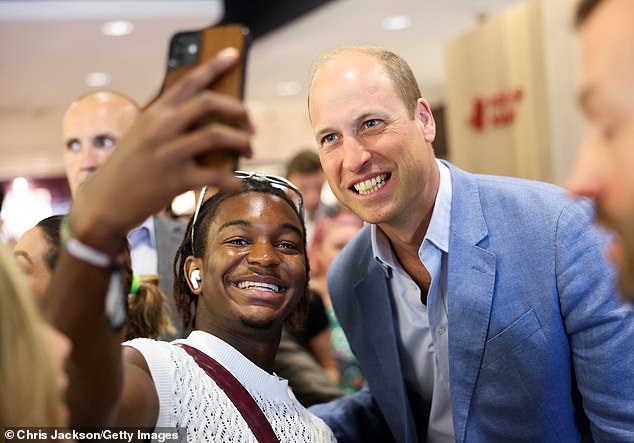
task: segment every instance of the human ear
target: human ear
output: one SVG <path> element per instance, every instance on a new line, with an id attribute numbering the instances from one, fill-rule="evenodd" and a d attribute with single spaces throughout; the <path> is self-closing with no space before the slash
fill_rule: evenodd
<path id="1" fill-rule="evenodd" d="M 192 293 L 196 295 L 201 295 L 202 291 L 202 273 L 200 261 L 196 258 L 190 255 L 185 261 L 183 268 L 184 274 L 189 288 Z"/>
<path id="2" fill-rule="evenodd" d="M 422 124 L 423 128 L 423 134 L 426 142 L 431 143 L 435 140 L 436 130 L 435 120 L 434 120 L 429 104 L 423 98 L 419 98 L 417 102 L 416 111 L 416 117 L 418 121 Z"/>

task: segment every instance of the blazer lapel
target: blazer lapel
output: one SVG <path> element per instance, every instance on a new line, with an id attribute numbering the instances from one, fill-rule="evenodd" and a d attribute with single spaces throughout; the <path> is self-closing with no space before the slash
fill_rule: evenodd
<path id="1" fill-rule="evenodd" d="M 397 344 L 396 331 L 391 300 L 391 291 L 385 270 L 380 267 L 370 255 L 366 275 L 358 281 L 354 287 L 354 298 L 359 319 L 350 330 L 345 330 L 351 341 L 358 345 L 356 352 L 367 377 L 371 382 L 371 390 L 398 442 L 417 442 L 416 429 L 402 375 L 402 369 Z"/>
<path id="2" fill-rule="evenodd" d="M 468 414 L 484 351 L 490 317 L 496 270 L 496 256 L 485 249 L 488 232 L 481 206 L 477 183 L 474 176 L 466 173 L 448 164 L 451 172 L 453 193 L 448 261 L 448 311 L 449 333 L 449 355 L 452 407 L 456 442 L 461 442 L 465 440 L 466 425 Z"/>

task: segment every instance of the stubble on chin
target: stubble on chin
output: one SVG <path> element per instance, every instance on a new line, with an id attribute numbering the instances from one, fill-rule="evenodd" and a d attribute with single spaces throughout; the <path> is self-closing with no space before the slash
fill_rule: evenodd
<path id="1" fill-rule="evenodd" d="M 600 202 L 596 203 L 596 222 L 602 227 L 614 232 L 618 235 L 614 242 L 617 242 L 610 247 L 610 258 L 617 267 L 618 275 L 618 288 L 623 298 L 628 301 L 634 303 L 634 229 L 629 224 L 621 225 L 606 211 Z"/>
<path id="2" fill-rule="evenodd" d="M 240 319 L 243 326 L 250 328 L 260 330 L 271 330 L 274 324 L 274 320 L 256 320 L 249 318 L 243 317 Z"/>

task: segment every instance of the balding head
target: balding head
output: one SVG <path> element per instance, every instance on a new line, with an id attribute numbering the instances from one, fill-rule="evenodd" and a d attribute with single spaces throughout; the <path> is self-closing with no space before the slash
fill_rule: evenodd
<path id="1" fill-rule="evenodd" d="M 105 161 L 110 154 L 120 138 L 128 131 L 139 112 L 139 107 L 131 98 L 117 93 L 106 91 L 90 92 L 81 96 L 71 103 L 64 116 L 63 123 L 63 131 L 64 143 L 66 147 L 64 157 L 67 180 L 73 196 L 78 186 L 97 170 Z"/>
<path id="2" fill-rule="evenodd" d="M 414 110 L 416 106 L 417 100 L 422 96 L 415 75 L 407 62 L 400 56 L 386 49 L 379 47 L 367 45 L 360 45 L 358 46 L 346 46 L 338 48 L 327 53 L 318 58 L 313 64 L 311 71 L 311 78 L 310 82 L 311 86 L 319 71 L 341 61 L 345 64 L 347 63 L 353 68 L 356 60 L 366 57 L 374 59 L 385 71 L 388 77 L 393 83 L 394 87 L 410 113 L 410 117 L 413 117 Z M 310 101 L 310 92 L 313 89 L 309 87 L 309 103 Z"/>

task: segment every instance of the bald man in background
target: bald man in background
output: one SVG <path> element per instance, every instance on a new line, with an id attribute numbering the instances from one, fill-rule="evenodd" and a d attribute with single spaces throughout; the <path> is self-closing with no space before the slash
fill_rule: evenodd
<path id="1" fill-rule="evenodd" d="M 72 102 L 65 113 L 63 121 L 63 134 L 65 147 L 64 158 L 66 175 L 73 197 L 78 187 L 100 168 L 113 151 L 121 137 L 129 130 L 141 110 L 134 100 L 124 95 L 109 91 L 97 91 L 82 95 Z M 131 251 L 133 271 L 139 275 L 158 275 L 160 279 L 160 287 L 169 297 L 172 314 L 172 319 L 177 331 L 175 335 L 163 337 L 166 341 L 185 336 L 172 293 L 173 277 L 172 266 L 176 251 L 183 237 L 185 229 L 183 224 L 166 217 L 156 215 L 146 219 L 142 225 L 132 230 L 128 235 Z"/>
<path id="2" fill-rule="evenodd" d="M 128 131 L 139 112 L 139 108 L 133 100 L 125 96 L 112 92 L 100 91 L 83 95 L 71 103 L 64 116 L 63 125 L 63 133 L 65 146 L 64 159 L 67 180 L 72 194 L 76 193 L 77 187 L 95 172 L 102 165 L 112 152 L 118 140 Z"/>

